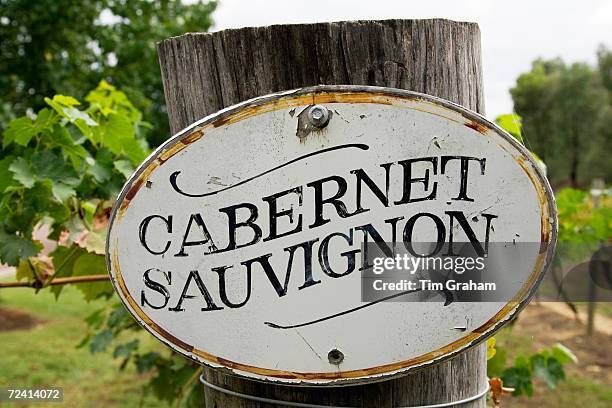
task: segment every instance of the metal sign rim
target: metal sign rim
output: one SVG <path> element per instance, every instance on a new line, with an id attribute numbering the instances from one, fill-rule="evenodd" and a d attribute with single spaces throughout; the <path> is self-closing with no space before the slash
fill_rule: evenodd
<path id="1" fill-rule="evenodd" d="M 508 133 L 481 115 L 455 103 L 430 95 L 394 88 L 346 85 L 320 85 L 260 96 L 226 108 L 207 116 L 178 132 L 152 152 L 138 167 L 124 185 L 112 208 L 105 250 L 107 268 L 114 288 L 123 304 L 143 328 L 167 346 L 199 364 L 224 371 L 228 374 L 268 383 L 308 386 L 333 386 L 369 383 L 391 379 L 447 360 L 489 338 L 525 307 L 534 295 L 546 272 L 550 268 L 556 245 L 558 224 L 556 204 L 552 189 L 538 164 L 527 149 Z M 156 160 L 165 153 L 170 152 L 166 160 L 178 152 L 169 151 L 183 140 L 198 133 L 200 129 L 212 124 L 223 125 L 238 113 L 271 104 L 275 106 L 280 101 L 312 96 L 314 105 L 318 97 L 334 94 L 365 94 L 390 98 L 425 101 L 460 114 L 471 124 L 464 124 L 478 131 L 491 129 L 500 137 L 510 143 L 531 166 L 537 181 L 527 174 L 538 191 L 537 182 L 542 189 L 546 200 L 549 222 L 546 255 L 543 264 L 535 266 L 530 278 L 537 274 L 526 293 L 520 294 L 520 299 L 509 301 L 488 323 L 492 321 L 481 333 L 474 334 L 479 328 L 475 329 L 455 342 L 426 354 L 433 357 L 420 361 L 421 356 L 397 363 L 357 370 L 361 374 L 355 374 L 351 371 L 328 373 L 296 373 L 249 366 L 225 360 L 202 351 L 197 356 L 193 347 L 189 350 L 186 344 L 168 333 L 152 321 L 146 322 L 132 306 L 133 299 L 117 278 L 110 252 L 111 244 L 110 239 L 112 229 L 128 196 L 136 186 L 134 184 Z M 354 103 L 377 103 L 374 99 Z M 437 351 L 449 348 L 440 355 Z M 388 365 L 396 367 L 385 370 Z M 471 340 L 463 341 L 472 335 Z M 248 115 L 237 120 L 245 119 Z"/>

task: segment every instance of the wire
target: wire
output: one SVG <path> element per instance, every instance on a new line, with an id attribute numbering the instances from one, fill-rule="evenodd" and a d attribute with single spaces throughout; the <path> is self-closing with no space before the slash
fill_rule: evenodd
<path id="1" fill-rule="evenodd" d="M 232 396 L 258 402 L 273 404 L 278 404 L 292 407 L 311 408 L 355 408 L 357 407 L 335 406 L 292 402 L 266 398 L 240 393 L 218 386 L 209 382 L 204 379 L 203 373 L 200 377 L 200 382 L 205 386 L 209 388 L 223 393 Z M 473 396 L 460 400 L 444 403 L 429 405 L 402 407 L 397 408 L 441 408 L 465 404 L 479 399 L 486 395 L 490 389 L 488 382 L 484 390 Z"/>

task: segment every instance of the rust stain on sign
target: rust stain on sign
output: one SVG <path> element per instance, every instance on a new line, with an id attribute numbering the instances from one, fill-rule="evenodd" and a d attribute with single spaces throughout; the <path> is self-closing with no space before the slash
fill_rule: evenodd
<path id="1" fill-rule="evenodd" d="M 474 120 L 468 120 L 465 124 L 465 126 L 474 130 L 484 135 L 487 133 L 488 129 L 485 125 L 478 122 Z"/>

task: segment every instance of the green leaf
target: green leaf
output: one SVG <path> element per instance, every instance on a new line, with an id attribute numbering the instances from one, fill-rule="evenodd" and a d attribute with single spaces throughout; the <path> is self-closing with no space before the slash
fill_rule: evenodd
<path id="1" fill-rule="evenodd" d="M 547 369 L 547 359 L 542 353 L 538 353 L 531 356 L 530 361 L 531 361 L 532 369 L 533 374 L 537 377 L 543 378 Z"/>
<path id="2" fill-rule="evenodd" d="M 131 176 L 134 171 L 134 168 L 130 162 L 126 160 L 118 160 L 114 162 L 114 168 L 120 173 L 127 179 Z"/>
<path id="3" fill-rule="evenodd" d="M 10 122 L 7 129 L 4 134 L 3 147 L 7 147 L 10 143 L 14 142 L 19 145 L 26 146 L 31 139 L 43 131 L 51 128 L 53 124 L 57 121 L 57 116 L 50 110 L 44 107 L 38 114 L 35 120 L 33 121 L 27 116 L 20 117 Z"/>
<path id="4" fill-rule="evenodd" d="M 559 363 L 563 364 L 572 363 L 577 363 L 578 360 L 574 353 L 566 347 L 560 343 L 556 343 L 552 348 L 552 356 L 557 359 Z"/>
<path id="5" fill-rule="evenodd" d="M 61 157 L 49 150 L 35 153 L 31 159 L 31 165 L 23 158 L 19 158 L 14 161 L 9 168 L 14 174 L 14 178 L 27 188 L 32 188 L 37 181 L 48 188 L 52 194 L 59 202 L 63 202 L 70 197 L 76 194 L 75 190 L 72 188 L 80 183 L 78 176 L 72 167 Z"/>
<path id="6" fill-rule="evenodd" d="M 516 389 L 513 393 L 514 396 L 519 396 L 525 394 L 529 396 L 533 395 L 533 390 L 532 379 L 530 371 L 524 367 L 520 368 L 512 367 L 505 370 L 502 375 L 502 379 L 504 386 L 510 387 Z"/>
<path id="7" fill-rule="evenodd" d="M 172 370 L 179 370 L 183 368 L 187 365 L 188 361 L 186 358 L 181 355 L 177 353 L 176 353 L 171 357 L 172 362 L 171 366 Z"/>
<path id="8" fill-rule="evenodd" d="M 8 187 L 15 186 L 16 183 L 13 177 L 13 172 L 9 168 L 14 159 L 11 155 L 0 160 L 0 193 L 3 193 Z"/>
<path id="9" fill-rule="evenodd" d="M 80 120 L 83 125 L 92 126 L 96 126 L 99 124 L 90 117 L 88 113 L 80 110 L 74 107 L 74 103 L 71 101 L 77 101 L 73 98 L 69 99 L 61 95 L 56 95 L 51 99 L 47 97 L 43 100 L 50 106 L 60 115 L 76 125 L 79 126 L 75 121 Z"/>
<path id="10" fill-rule="evenodd" d="M 498 348 L 497 347 L 495 355 L 487 361 L 487 373 L 490 378 L 496 377 L 500 377 L 506 367 L 507 353 L 506 349 Z"/>
<path id="11" fill-rule="evenodd" d="M 101 163 L 94 160 L 92 165 L 91 163 L 87 170 L 87 174 L 89 174 L 93 177 L 96 182 L 102 183 L 110 179 L 112 170 L 106 167 Z"/>
<path id="12" fill-rule="evenodd" d="M 35 272 L 32 267 L 28 259 L 25 259 L 20 261 L 16 269 L 15 274 L 15 278 L 17 281 L 26 280 L 32 280 L 36 277 Z"/>
<path id="13" fill-rule="evenodd" d="M 65 127 L 59 126 L 54 126 L 52 132 L 50 132 L 45 136 L 45 140 L 52 146 L 56 146 L 60 147 L 64 156 L 70 160 L 74 169 L 79 170 L 83 160 L 90 156 L 82 145 L 76 143 L 76 142 Z"/>
<path id="14" fill-rule="evenodd" d="M 108 116 L 108 120 L 105 127 L 104 135 L 102 140 L 102 144 L 110 149 L 114 154 L 118 155 L 123 152 L 125 143 L 130 140 L 134 140 L 135 134 L 134 127 L 131 122 L 127 117 L 113 113 Z"/>
<path id="15" fill-rule="evenodd" d="M 162 358 L 158 353 L 154 352 L 150 352 L 143 355 L 137 356 L 136 361 L 136 365 L 138 373 L 142 373 L 149 370 L 155 366 L 158 361 Z"/>
<path id="16" fill-rule="evenodd" d="M 530 371 L 531 369 L 531 363 L 529 359 L 525 356 L 518 356 L 517 358 L 516 356 L 514 363 L 514 367 L 516 367 L 520 369 L 524 369 Z"/>
<path id="17" fill-rule="evenodd" d="M 35 125 L 29 117 L 25 116 L 12 120 L 9 124 L 7 129 L 4 133 L 3 147 L 7 147 L 10 143 L 14 142 L 22 146 L 26 146 L 28 143 L 38 132 Z"/>
<path id="18" fill-rule="evenodd" d="M 129 316 L 126 309 L 122 306 L 121 305 L 115 309 L 109 316 L 107 323 L 108 327 L 113 328 L 117 327 L 125 318 Z"/>
<path id="19" fill-rule="evenodd" d="M 106 235 L 107 231 L 106 228 L 98 230 L 91 230 L 87 232 L 87 236 L 85 240 L 85 247 L 89 252 L 100 255 L 105 255 Z"/>
<path id="20" fill-rule="evenodd" d="M 105 257 L 104 256 L 86 253 L 77 258 L 74 264 L 74 275 L 77 276 L 104 274 L 107 273 Z M 109 282 L 100 281 L 102 282 L 96 282 L 80 283 L 76 284 L 77 288 L 82 292 L 86 300 L 89 301 L 104 295 L 109 295 L 113 293 L 113 289 Z"/>
<path id="21" fill-rule="evenodd" d="M 565 373 L 562 366 L 557 359 L 553 357 L 548 357 L 546 364 L 546 369 L 543 373 L 542 377 L 545 381 L 547 385 L 550 389 L 555 389 L 559 382 L 565 379 Z"/>
<path id="22" fill-rule="evenodd" d="M 522 132 L 522 120 L 520 116 L 516 114 L 503 114 L 505 115 L 500 115 L 494 120 L 498 125 L 509 133 L 522 144 L 524 143 Z"/>
<path id="23" fill-rule="evenodd" d="M 147 152 L 141 145 L 139 141 L 135 139 L 127 139 L 123 145 L 125 153 L 131 162 L 134 166 L 138 166 L 141 162 L 145 160 L 147 156 Z"/>
<path id="24" fill-rule="evenodd" d="M 54 277 L 63 277 L 72 276 L 74 272 L 74 263 L 80 256 L 86 253 L 84 250 L 75 245 L 69 247 L 58 245 L 49 255 L 52 259 L 55 271 Z M 50 289 L 57 299 L 65 285 L 55 285 L 50 287 Z"/>
<path id="25" fill-rule="evenodd" d="M 13 174 L 13 178 L 27 188 L 31 188 L 35 185 L 36 178 L 28 161 L 26 161 L 23 157 L 19 157 L 10 164 L 9 169 Z"/>
<path id="26" fill-rule="evenodd" d="M 106 310 L 103 308 L 95 311 L 91 314 L 85 318 L 85 320 L 89 327 L 96 329 L 100 328 L 102 324 L 104 321 L 104 317 L 103 312 Z"/>
<path id="27" fill-rule="evenodd" d="M 92 354 L 106 351 L 106 350 L 114 338 L 113 333 L 111 330 L 106 329 L 98 333 L 92 337 L 90 344 L 90 351 Z"/>
<path id="28" fill-rule="evenodd" d="M 91 226 L 93 225 L 94 217 L 97 207 L 98 206 L 94 203 L 89 201 L 83 201 L 85 202 L 81 202 L 81 207 L 83 210 L 85 214 L 84 219 L 87 224 L 87 225 Z"/>
<path id="29" fill-rule="evenodd" d="M 136 350 L 138 348 L 139 344 L 139 340 L 135 339 L 130 342 L 122 344 L 116 347 L 113 353 L 113 357 L 116 358 L 121 357 L 125 358 L 129 358 L 131 356 L 132 352 Z"/>
<path id="30" fill-rule="evenodd" d="M 45 151 L 35 153 L 32 158 L 32 168 L 36 176 L 39 180 L 48 179 L 55 182 L 61 182 L 67 185 L 74 186 L 78 185 L 80 181 L 77 173 L 62 157 L 49 150 L 43 150 Z"/>
<path id="31" fill-rule="evenodd" d="M 13 234 L 8 233 L 4 230 L 0 230 L 0 262 L 12 266 L 18 266 L 20 261 L 37 255 L 43 247 L 40 242 Z"/>
<path id="32" fill-rule="evenodd" d="M 35 123 L 36 128 L 40 131 L 51 129 L 58 120 L 58 116 L 52 110 L 47 108 L 42 108 L 38 113 L 36 118 Z"/>
<path id="33" fill-rule="evenodd" d="M 70 96 L 66 96 L 58 94 L 54 96 L 53 100 L 65 106 L 75 106 L 80 105 L 80 102 L 76 99 Z"/>
<path id="34" fill-rule="evenodd" d="M 61 182 L 51 182 L 51 187 L 54 197 L 60 202 L 64 202 L 71 197 L 76 196 L 76 191 L 71 187 Z"/>

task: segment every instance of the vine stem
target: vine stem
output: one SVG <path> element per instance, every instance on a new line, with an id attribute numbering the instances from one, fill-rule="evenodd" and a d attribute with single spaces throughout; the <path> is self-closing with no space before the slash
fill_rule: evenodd
<path id="1" fill-rule="evenodd" d="M 105 274 L 100 274 L 96 275 L 90 275 L 76 276 L 56 278 L 44 286 L 49 286 L 88 282 L 105 281 L 110 279 L 109 275 Z M 30 287 L 38 289 L 42 288 L 41 287 L 41 281 L 34 281 L 32 282 L 0 282 L 0 288 L 23 287 Z"/>

